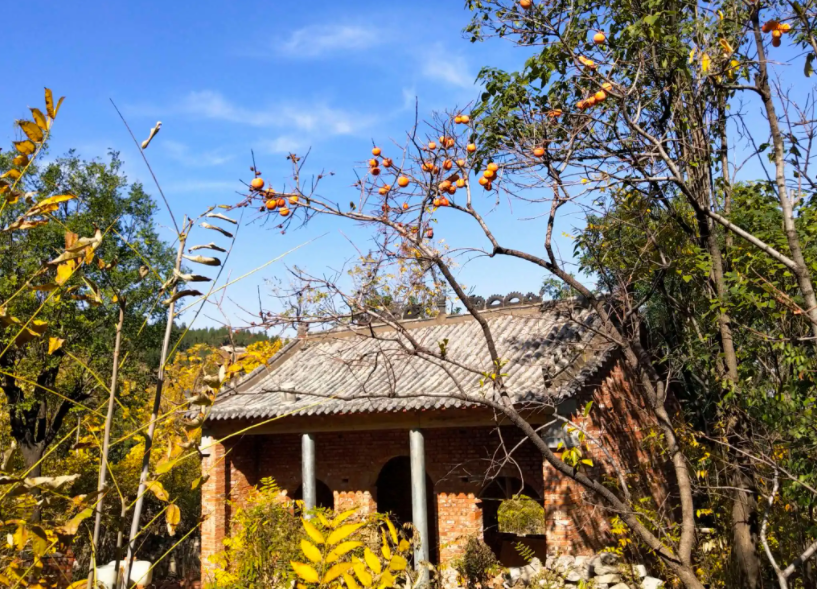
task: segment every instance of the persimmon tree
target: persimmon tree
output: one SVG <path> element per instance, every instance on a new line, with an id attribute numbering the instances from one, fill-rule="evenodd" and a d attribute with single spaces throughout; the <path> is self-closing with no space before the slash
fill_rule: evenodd
<path id="1" fill-rule="evenodd" d="M 520 260 L 587 300 L 601 319 L 601 333 L 621 351 L 657 424 L 672 470 L 677 534 L 661 534 L 640 515 L 623 488 L 613 490 L 559 459 L 508 402 L 500 370 L 490 370 L 495 397 L 482 401 L 515 423 L 539 448 L 547 462 L 617 514 L 641 544 L 653 552 L 688 588 L 712 581 L 759 588 L 765 574 L 782 586 L 798 576 L 813 583 L 807 562 L 815 552 L 813 471 L 802 453 L 814 448 L 812 380 L 817 314 L 812 275 L 811 176 L 814 101 L 810 92 L 790 90 L 774 72 L 794 54 L 799 78 L 809 80 L 814 53 L 812 4 L 720 2 L 714 5 L 616 2 L 602 6 L 587 3 L 474 1 L 474 20 L 467 30 L 475 41 L 497 36 L 527 48 L 530 57 L 519 72 L 483 69 L 484 93 L 473 109 L 442 114 L 415 128 L 393 148 L 375 147 L 358 184 L 359 194 L 351 203 L 321 196 L 314 179 L 304 180 L 303 160 L 292 154 L 292 182 L 273 191 L 257 178 L 242 205 L 256 204 L 283 229 L 327 215 L 364 225 L 377 245 L 365 254 L 355 280 L 296 270 L 295 301 L 288 312 L 261 314 L 267 325 L 321 322 L 349 324 L 360 313 L 391 325 L 406 339 L 408 352 L 438 363 L 447 362 L 441 349 L 422 349 L 380 303 L 386 288 L 399 300 L 432 300 L 427 289 L 443 285 L 480 324 L 494 364 L 500 366 L 489 327 L 457 279 L 452 256 L 469 254 Z M 762 523 L 774 508 L 772 480 L 782 480 L 801 515 L 801 536 L 775 556 Z M 492 209 L 516 200 L 538 210 L 526 230 L 540 232 L 542 248 L 521 251 L 492 231 Z M 701 520 L 728 501 L 729 521 L 719 520 L 727 535 L 729 570 L 705 571 L 700 567 L 712 545 L 700 532 Z M 575 228 L 576 259 L 562 259 L 552 242 L 564 215 L 584 212 L 587 225 Z M 471 229 L 471 243 L 447 252 L 435 242 L 452 222 Z M 576 262 L 589 274 L 593 287 L 573 275 Z M 676 399 L 685 411 L 675 415 Z"/>

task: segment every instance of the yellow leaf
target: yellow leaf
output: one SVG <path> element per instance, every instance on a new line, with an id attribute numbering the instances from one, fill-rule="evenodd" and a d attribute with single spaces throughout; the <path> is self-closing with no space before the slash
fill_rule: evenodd
<path id="1" fill-rule="evenodd" d="M 329 583 L 336 579 L 346 572 L 352 567 L 352 563 L 346 562 L 342 562 L 344 563 L 339 563 L 333 566 L 327 571 L 322 580 L 322 583 L 325 584 Z"/>
<path id="2" fill-rule="evenodd" d="M 16 169 L 12 168 L 0 176 L 0 178 L 5 178 L 7 177 L 12 179 L 13 180 L 18 180 L 21 176 L 22 175 L 20 171 Z"/>
<path id="3" fill-rule="evenodd" d="M 366 570 L 362 562 L 358 561 L 353 564 L 354 571 L 357 577 L 360 581 L 365 587 L 370 587 L 372 583 L 372 577 L 370 573 Z"/>
<path id="4" fill-rule="evenodd" d="M 52 337 L 49 340 L 48 354 L 51 355 L 60 348 L 63 344 L 65 340 L 60 338 Z"/>
<path id="5" fill-rule="evenodd" d="M 384 531 L 383 536 L 383 540 L 382 544 L 381 551 L 383 555 L 386 560 L 391 560 L 391 550 Z"/>
<path id="6" fill-rule="evenodd" d="M 45 117 L 41 111 L 36 108 L 30 107 L 33 117 L 37 125 L 44 131 L 48 130 L 48 125 Z"/>
<path id="7" fill-rule="evenodd" d="M 326 563 L 331 563 L 337 561 L 339 557 L 349 552 L 354 549 L 363 545 L 363 543 L 359 541 L 350 541 L 346 542 L 343 542 L 339 544 L 331 550 L 326 559 Z"/>
<path id="8" fill-rule="evenodd" d="M 691 64 L 693 63 L 697 49 L 694 46 L 690 51 L 689 56 L 688 63 Z"/>
<path id="9" fill-rule="evenodd" d="M 53 97 L 52 91 L 48 88 L 45 88 L 45 101 L 46 111 L 49 117 L 53 119 L 55 118 L 56 114 L 54 110 Z"/>
<path id="10" fill-rule="evenodd" d="M 56 528 L 56 530 L 59 534 L 66 535 L 75 535 L 77 532 L 81 522 L 93 515 L 93 508 L 88 507 L 76 515 L 63 526 Z"/>
<path id="11" fill-rule="evenodd" d="M 57 195 L 46 198 L 38 202 L 36 206 L 39 207 L 46 207 L 75 199 L 77 195 L 66 194 L 61 195 Z"/>
<path id="12" fill-rule="evenodd" d="M 40 143 L 43 141 L 44 137 L 42 130 L 33 122 L 25 120 L 18 120 L 17 123 L 29 139 L 35 143 Z"/>
<path id="13" fill-rule="evenodd" d="M 407 565 L 407 559 L 401 555 L 398 554 L 393 556 L 388 567 L 392 570 L 397 571 L 401 571 L 406 569 Z"/>
<path id="14" fill-rule="evenodd" d="M 174 536 L 176 528 L 179 524 L 181 515 L 179 507 L 175 504 L 170 504 L 167 509 L 165 515 L 166 522 L 169 535 Z"/>
<path id="15" fill-rule="evenodd" d="M 165 502 L 169 501 L 169 495 L 163 486 L 161 482 L 157 481 L 146 481 L 146 490 L 152 492 L 158 500 Z"/>
<path id="16" fill-rule="evenodd" d="M 385 522 L 389 530 L 390 535 L 393 542 L 396 543 L 398 542 L 398 537 L 397 532 L 395 527 L 389 518 L 385 518 Z"/>
<path id="17" fill-rule="evenodd" d="M 24 155 L 31 155 L 35 152 L 36 148 L 35 144 L 27 139 L 22 141 L 17 141 L 13 143 L 18 152 Z"/>
<path id="18" fill-rule="evenodd" d="M 317 516 L 322 525 L 328 528 L 333 526 L 331 524 L 326 518 L 323 513 L 317 512 Z"/>
<path id="19" fill-rule="evenodd" d="M 323 544 L 325 541 L 324 537 L 320 531 L 312 524 L 308 520 L 302 519 L 302 522 L 304 529 L 311 539 L 317 544 Z"/>
<path id="20" fill-rule="evenodd" d="M 357 511 L 357 509 L 351 509 L 353 510 L 348 510 L 339 514 L 335 517 L 331 523 L 331 527 L 334 528 L 336 527 L 346 519 Z"/>
<path id="21" fill-rule="evenodd" d="M 66 283 L 70 278 L 74 272 L 76 265 L 71 259 L 67 262 L 58 265 L 55 281 L 60 286 Z"/>
<path id="22" fill-rule="evenodd" d="M 378 589 L 384 589 L 392 587 L 395 585 L 396 579 L 392 573 L 387 571 L 382 575 L 380 584 Z"/>
<path id="23" fill-rule="evenodd" d="M 300 543 L 301 550 L 304 554 L 311 562 L 316 563 L 321 562 L 322 558 L 322 554 L 320 550 L 315 545 L 304 539 L 302 539 Z"/>
<path id="24" fill-rule="evenodd" d="M 364 558 L 366 563 L 373 572 L 378 575 L 382 572 L 382 566 L 380 561 L 374 553 L 367 547 L 364 552 Z"/>
<path id="25" fill-rule="evenodd" d="M 704 53 L 702 56 L 701 61 L 701 69 L 703 73 L 707 73 L 709 71 L 711 63 L 711 58 L 707 55 L 709 54 Z"/>
<path id="26" fill-rule="evenodd" d="M 329 546 L 333 545 L 343 540 L 353 533 L 363 525 L 362 523 L 358 524 L 346 524 L 334 530 L 329 536 L 326 541 Z"/>
<path id="27" fill-rule="evenodd" d="M 343 573 L 343 578 L 345 582 L 348 589 L 359 589 L 359 587 L 357 583 L 353 577 L 347 573 Z"/>
<path id="28" fill-rule="evenodd" d="M 55 118 L 58 113 L 60 108 L 63 101 L 65 97 L 63 96 L 58 99 L 54 112 L 54 116 Z"/>
<path id="29" fill-rule="evenodd" d="M 307 564 L 291 561 L 290 563 L 293 569 L 298 576 L 299 577 L 308 583 L 318 583 L 320 579 L 318 572 L 314 568 Z"/>
<path id="30" fill-rule="evenodd" d="M 724 39 L 719 39 L 719 43 L 724 51 L 724 52 L 727 57 L 731 55 L 734 51 L 730 44 Z"/>
<path id="31" fill-rule="evenodd" d="M 401 539 L 398 546 L 398 551 L 402 552 L 406 552 L 410 547 L 410 542 L 405 539 Z"/>

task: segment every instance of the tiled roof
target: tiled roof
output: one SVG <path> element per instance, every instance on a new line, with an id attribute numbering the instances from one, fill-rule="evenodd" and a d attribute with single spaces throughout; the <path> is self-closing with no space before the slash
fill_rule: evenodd
<path id="1" fill-rule="evenodd" d="M 260 367 L 241 381 L 223 389 L 210 414 L 209 419 L 260 419 L 286 415 L 306 415 L 423 410 L 471 406 L 480 395 L 490 394 L 490 386 L 480 389 L 480 372 L 491 372 L 491 363 L 485 338 L 478 322 L 468 314 L 424 320 L 402 321 L 401 325 L 410 338 L 436 352 L 446 339 L 446 361 L 423 358 L 407 353 L 412 347 L 407 336 L 388 326 L 360 327 L 353 330 L 323 332 L 289 342 L 266 366 Z M 508 361 L 502 369 L 508 391 L 515 402 L 521 404 L 559 401 L 573 394 L 586 379 L 597 370 L 613 347 L 592 329 L 598 318 L 593 311 L 573 300 L 483 311 L 501 358 Z"/>

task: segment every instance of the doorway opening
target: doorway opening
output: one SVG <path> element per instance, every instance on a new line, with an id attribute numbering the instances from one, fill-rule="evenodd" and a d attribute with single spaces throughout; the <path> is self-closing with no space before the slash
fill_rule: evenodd
<path id="1" fill-rule="evenodd" d="M 409 456 L 401 456 L 390 459 L 383 467 L 380 472 L 375 485 L 378 512 L 390 514 L 393 522 L 397 527 L 412 521 L 411 465 Z M 430 478 L 426 473 L 426 497 L 428 517 L 429 549 L 429 557 L 432 564 L 438 564 L 438 541 L 436 500 L 433 484 Z"/>

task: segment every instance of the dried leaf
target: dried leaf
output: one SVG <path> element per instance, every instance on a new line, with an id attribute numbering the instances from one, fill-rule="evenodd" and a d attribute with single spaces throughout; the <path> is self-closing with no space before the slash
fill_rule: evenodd
<path id="1" fill-rule="evenodd" d="M 157 499 L 166 503 L 169 499 L 169 495 L 163 486 L 161 482 L 157 481 L 147 481 L 145 486 L 148 491 L 152 492 Z"/>
<path id="2" fill-rule="evenodd" d="M 205 222 L 203 222 L 199 225 L 203 228 L 217 231 L 229 238 L 233 238 L 233 234 L 217 226 L 215 226 Z"/>
<path id="3" fill-rule="evenodd" d="M 57 534 L 72 536 L 76 534 L 81 523 L 86 519 L 93 515 L 93 508 L 88 507 L 76 515 L 63 526 L 56 528 Z"/>
<path id="4" fill-rule="evenodd" d="M 201 249 L 210 249 L 221 252 L 223 253 L 227 251 L 227 250 L 219 246 L 212 242 L 205 245 L 197 245 L 192 247 L 187 251 L 191 252 Z"/>
<path id="5" fill-rule="evenodd" d="M 168 307 L 171 304 L 184 297 L 191 296 L 200 296 L 204 294 L 197 290 L 191 289 L 176 292 L 173 296 L 161 302 Z"/>
<path id="6" fill-rule="evenodd" d="M 56 117 L 56 113 L 54 109 L 53 98 L 53 93 L 49 88 L 45 88 L 45 101 L 46 111 L 49 117 L 53 119 Z"/>
<path id="7" fill-rule="evenodd" d="M 61 348 L 65 340 L 60 338 L 54 337 L 49 338 L 48 354 L 51 355 L 56 351 Z"/>
<path id="8" fill-rule="evenodd" d="M 48 124 L 44 114 L 38 109 L 33 107 L 30 107 L 35 123 L 43 130 L 41 131 L 47 131 L 48 127 Z"/>
<path id="9" fill-rule="evenodd" d="M 218 219 L 223 220 L 232 224 L 237 225 L 237 221 L 226 216 L 218 213 L 209 213 L 205 216 L 209 218 L 214 218 Z"/>
<path id="10" fill-rule="evenodd" d="M 18 120 L 17 123 L 29 139 L 35 143 L 41 143 L 44 138 L 43 131 L 38 125 L 33 122 L 25 120 Z"/>
<path id="11" fill-rule="evenodd" d="M 30 488 L 37 488 L 42 490 L 59 491 L 70 484 L 77 480 L 81 476 L 78 474 L 71 475 L 64 475 L 52 477 L 45 476 L 39 477 L 31 477 L 24 480 L 26 486 Z"/>
<path id="12" fill-rule="evenodd" d="M 207 257 L 199 255 L 195 256 L 190 256 L 184 255 L 183 258 L 195 263 L 199 263 L 204 265 L 215 266 L 221 266 L 221 262 L 218 258 Z"/>

